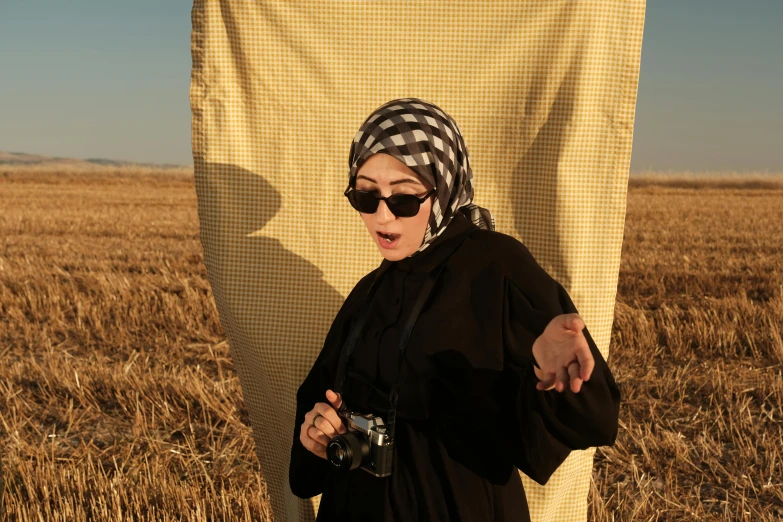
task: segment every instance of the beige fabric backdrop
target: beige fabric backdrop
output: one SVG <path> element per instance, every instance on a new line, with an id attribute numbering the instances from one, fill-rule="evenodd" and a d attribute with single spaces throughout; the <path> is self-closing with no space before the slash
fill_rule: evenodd
<path id="1" fill-rule="evenodd" d="M 353 285 L 382 261 L 361 220 L 342 195 L 347 182 L 347 158 L 352 137 L 370 111 L 390 99 L 412 96 L 434 102 L 453 116 L 464 133 L 473 169 L 476 203 L 493 211 L 498 230 L 519 238 L 540 262 L 569 292 L 604 356 L 608 355 L 622 239 L 645 6 L 644 0 L 565 1 L 349 0 L 196 0 L 193 9 L 191 106 L 196 185 L 201 234 L 209 278 L 249 410 L 257 450 L 277 521 L 312 521 L 318 501 L 299 501 L 288 489 L 287 472 L 295 409 L 295 392 L 316 357 L 333 317 Z M 523 476 L 534 521 L 585 520 L 594 450 L 574 452 L 543 487 Z"/>

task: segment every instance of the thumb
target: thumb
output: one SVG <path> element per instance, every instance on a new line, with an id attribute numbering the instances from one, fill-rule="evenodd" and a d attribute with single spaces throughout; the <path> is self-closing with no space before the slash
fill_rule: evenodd
<path id="1" fill-rule="evenodd" d="M 342 399 L 340 395 L 330 389 L 326 391 L 326 396 L 333 408 L 337 410 L 341 407 L 342 403 Z"/>
<path id="2" fill-rule="evenodd" d="M 585 327 L 584 322 L 578 314 L 574 313 L 575 314 L 570 314 L 565 323 L 566 328 L 573 331 L 578 332 L 582 331 Z"/>

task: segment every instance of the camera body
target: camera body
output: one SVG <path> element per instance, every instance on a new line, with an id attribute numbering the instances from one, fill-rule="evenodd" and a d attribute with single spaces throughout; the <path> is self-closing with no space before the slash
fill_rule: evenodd
<path id="1" fill-rule="evenodd" d="M 351 470 L 360 468 L 377 477 L 386 477 L 391 475 L 394 449 L 394 443 L 382 418 L 371 414 L 364 414 L 347 410 L 337 412 L 348 431 L 331 439 L 327 446 L 327 459 L 334 468 L 341 470 Z"/>

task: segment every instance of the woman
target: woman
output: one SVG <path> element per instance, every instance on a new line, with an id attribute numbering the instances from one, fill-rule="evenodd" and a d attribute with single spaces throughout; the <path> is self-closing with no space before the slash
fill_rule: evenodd
<path id="1" fill-rule="evenodd" d="M 529 521 L 527 504 L 517 468 L 543 485 L 572 450 L 612 444 L 616 438 L 620 395 L 612 375 L 565 290 L 539 266 L 524 245 L 512 237 L 495 231 L 490 211 L 472 204 L 473 186 L 467 150 L 456 122 L 438 107 L 421 99 L 405 98 L 383 104 L 366 119 L 351 145 L 348 197 L 384 258 L 380 266 L 358 282 L 335 317 L 321 352 L 297 394 L 297 412 L 289 475 L 291 490 L 302 499 L 322 494 L 317 520 L 452 521 Z M 381 477 L 364 469 L 340 470 L 327 461 L 327 444 L 348 431 L 339 409 L 386 417 L 391 415 L 394 391 L 398 389 L 391 474 Z M 415 320 L 403 349 L 398 349 L 406 325 L 428 281 L 435 281 Z M 351 351 L 343 349 L 356 322 L 358 335 Z"/>

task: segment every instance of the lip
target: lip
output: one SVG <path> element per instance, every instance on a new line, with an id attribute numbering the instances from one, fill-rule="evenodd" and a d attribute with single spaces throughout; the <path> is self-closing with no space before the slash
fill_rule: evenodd
<path id="1" fill-rule="evenodd" d="M 381 231 L 376 231 L 376 235 L 378 239 L 378 244 L 382 247 L 386 249 L 390 249 L 394 248 L 398 245 L 401 238 L 400 234 L 393 242 L 389 243 L 381 236 Z"/>

